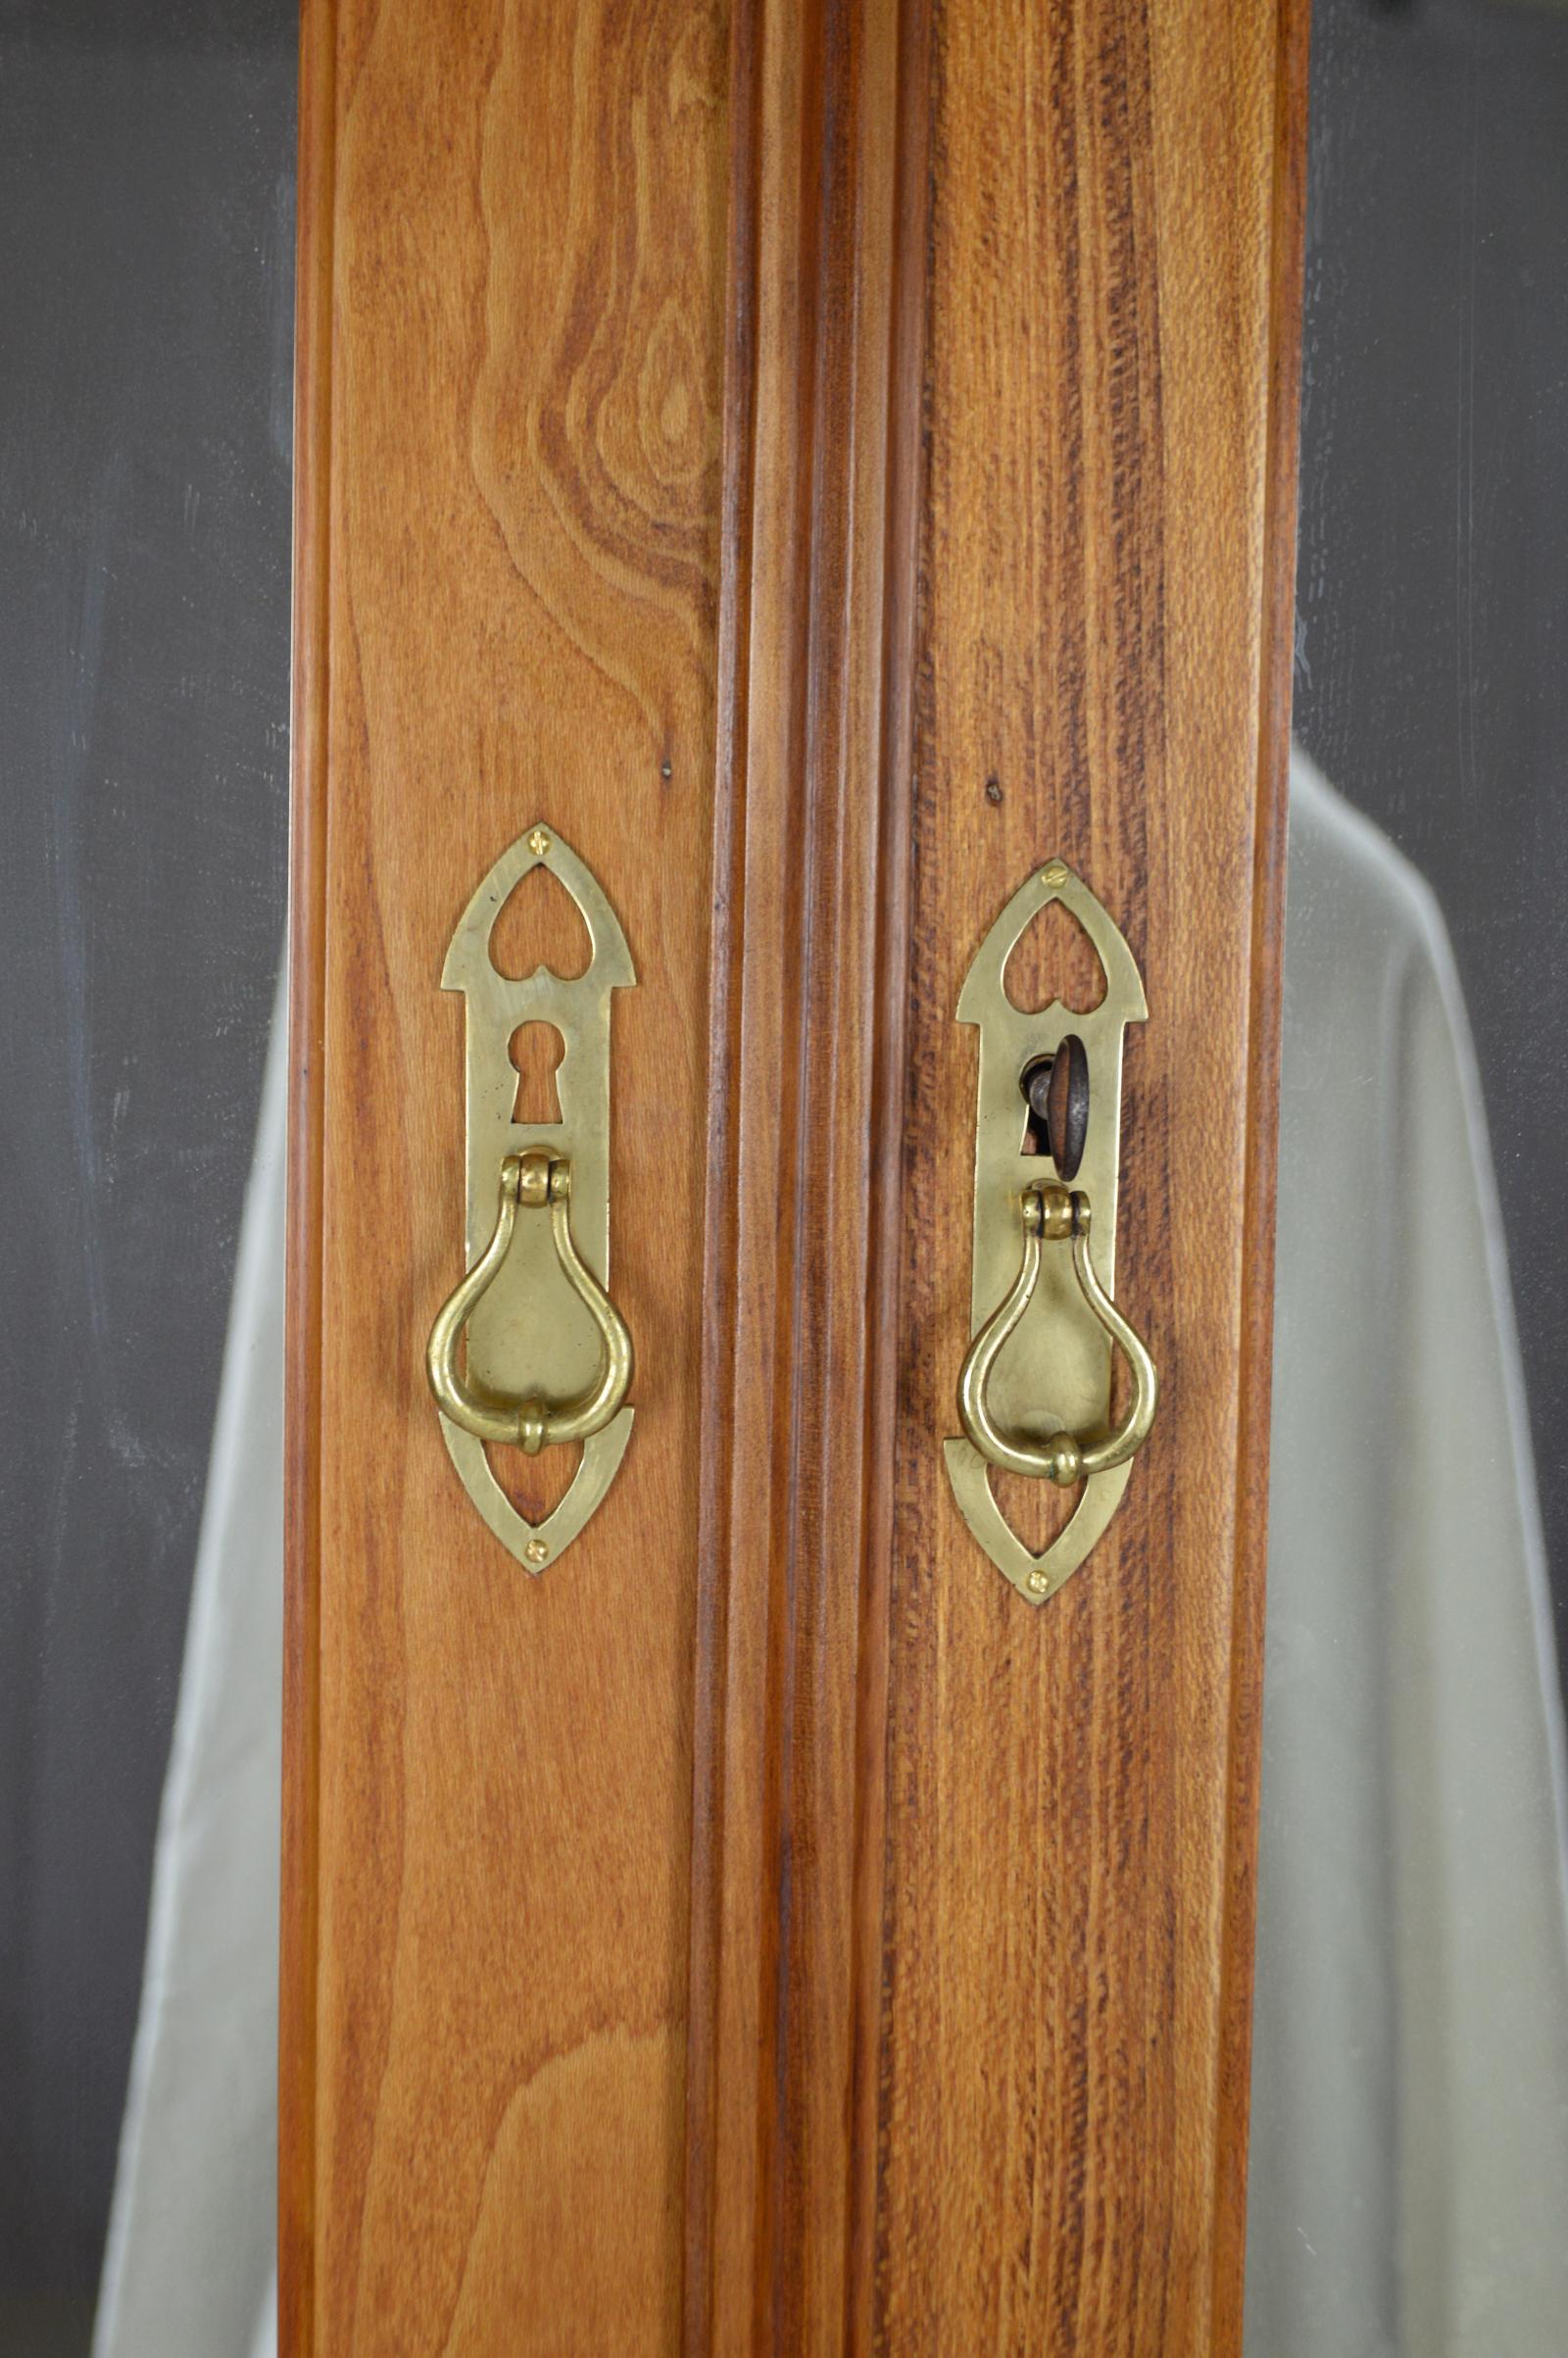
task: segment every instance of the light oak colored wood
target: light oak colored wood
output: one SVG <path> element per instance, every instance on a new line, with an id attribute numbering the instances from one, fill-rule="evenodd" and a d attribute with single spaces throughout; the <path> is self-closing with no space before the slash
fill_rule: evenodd
<path id="1" fill-rule="evenodd" d="M 705 1054 L 710 890 L 728 49 L 723 14 L 683 0 L 310 2 L 305 20 L 302 187 L 296 1236 L 283 2188 L 285 2346 L 296 2354 L 667 2351 L 680 2307 Z M 583 1538 L 537 1582 L 495 1544 L 455 1479 L 424 1384 L 424 1338 L 463 1262 L 463 1004 L 437 987 L 453 923 L 496 855 L 535 818 L 555 822 L 607 887 L 644 980 L 616 998 L 612 1043 L 612 1284 L 643 1354 L 636 1433 L 616 1486 Z"/>

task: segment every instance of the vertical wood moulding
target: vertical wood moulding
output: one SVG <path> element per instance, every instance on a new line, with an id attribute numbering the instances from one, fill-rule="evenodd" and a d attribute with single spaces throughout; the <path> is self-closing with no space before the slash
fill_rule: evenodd
<path id="1" fill-rule="evenodd" d="M 280 2349 L 307 2358 L 314 2347 L 316 1991 L 318 1858 L 318 1601 L 319 1556 L 321 1173 L 323 1085 L 335 12 L 332 0 L 305 0 L 301 18 L 296 256 L 282 1858 L 280 1915 L 278 2274 Z"/>
<path id="2" fill-rule="evenodd" d="M 1305 214 L 1307 74 L 1310 0 L 1279 0 L 1271 233 L 1268 420 L 1263 512 L 1263 614 L 1251 964 L 1252 1002 L 1249 1030 L 1251 1094 L 1247 1122 L 1242 1251 L 1249 1283 L 1240 1383 L 1227 1843 L 1220 2009 L 1212 2305 L 1214 2348 L 1225 2353 L 1242 2350 L 1259 1794 L 1275 1255 L 1275 1229 L 1287 834 L 1286 822 L 1294 649 L 1297 503 Z"/>
<path id="3" fill-rule="evenodd" d="M 897 1276 L 909 665 L 924 250 L 924 8 L 884 0 L 739 10 L 734 26 L 724 519 L 707 1270 L 689 2042 L 686 2351 L 837 2349 L 869 2319 L 880 1925 L 881 1582 L 885 1569 Z"/>
<path id="4" fill-rule="evenodd" d="M 887 390 L 887 533 L 884 583 L 879 898 L 882 930 L 874 989 L 877 1016 L 872 1087 L 873 1217 L 870 1227 L 864 1317 L 869 1346 L 864 1522 L 861 1537 L 860 1662 L 856 1721 L 852 2100 L 849 2146 L 850 2189 L 843 2347 L 847 2358 L 868 2358 L 874 2341 L 882 2068 L 889 1618 L 895 1513 L 904 1275 L 912 1241 L 905 1214 L 904 1116 L 908 1095 L 908 1011 L 918 578 L 924 481 L 926 339 L 933 160 L 930 150 L 932 0 L 905 0 L 898 20 L 891 317 L 892 364 Z"/>

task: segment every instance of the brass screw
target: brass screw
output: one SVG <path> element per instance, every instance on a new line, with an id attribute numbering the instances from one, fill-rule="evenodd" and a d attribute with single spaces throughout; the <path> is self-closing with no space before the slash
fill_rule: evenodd
<path id="1" fill-rule="evenodd" d="M 551 848 L 551 838 L 547 830 L 541 826 L 535 826 L 527 838 L 528 849 L 539 859 L 544 858 Z"/>
<path id="2" fill-rule="evenodd" d="M 1028 1584 L 1030 1591 L 1038 1595 L 1045 1593 L 1050 1585 L 1050 1576 L 1045 1570 L 1037 1568 L 1030 1573 Z"/>
<path id="3" fill-rule="evenodd" d="M 1042 882 L 1049 887 L 1058 888 L 1067 882 L 1069 873 L 1065 863 L 1056 859 L 1046 865 L 1042 872 Z"/>
<path id="4" fill-rule="evenodd" d="M 536 1566 L 541 1566 L 547 1561 L 549 1552 L 547 1544 L 537 1538 L 525 1544 L 524 1554 L 527 1561 Z"/>

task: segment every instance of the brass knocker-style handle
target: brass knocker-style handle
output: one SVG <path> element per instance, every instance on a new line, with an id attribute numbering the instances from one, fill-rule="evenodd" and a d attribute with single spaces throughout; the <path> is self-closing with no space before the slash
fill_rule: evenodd
<path id="1" fill-rule="evenodd" d="M 1100 1283 L 1089 1254 L 1091 1208 L 1087 1195 L 1053 1184 L 1026 1190 L 1022 1200 L 1023 1252 L 1019 1273 L 1008 1292 L 973 1339 L 960 1372 L 957 1402 L 964 1432 L 975 1449 L 992 1463 L 1023 1475 L 1047 1478 L 1064 1487 L 1121 1464 L 1135 1453 L 1152 1429 L 1157 1401 L 1157 1376 L 1148 1351 Z M 1042 1241 L 1071 1238 L 1075 1273 L 1084 1298 L 1104 1331 L 1126 1355 L 1133 1374 L 1132 1400 L 1118 1427 L 1102 1441 L 1090 1443 L 1062 1432 L 1037 1446 L 1010 1442 L 995 1427 L 985 1396 L 994 1363 L 1029 1305 L 1039 1276 Z"/>
<path id="2" fill-rule="evenodd" d="M 497 1223 L 489 1246 L 441 1309 L 432 1329 L 427 1351 L 427 1376 L 438 1406 L 452 1422 L 481 1441 L 516 1445 L 532 1455 L 547 1444 L 585 1441 L 608 1426 L 623 1402 L 633 1372 L 633 1347 L 626 1325 L 578 1253 L 569 1226 L 570 1159 L 533 1151 L 505 1156 L 501 1165 Z M 592 1317 L 602 1344 L 599 1379 L 588 1393 L 555 1407 L 539 1400 L 507 1401 L 476 1390 L 458 1371 L 458 1350 L 463 1328 L 499 1273 L 508 1252 L 519 1204 L 526 1208 L 549 1207 L 556 1254 L 563 1273 Z"/>

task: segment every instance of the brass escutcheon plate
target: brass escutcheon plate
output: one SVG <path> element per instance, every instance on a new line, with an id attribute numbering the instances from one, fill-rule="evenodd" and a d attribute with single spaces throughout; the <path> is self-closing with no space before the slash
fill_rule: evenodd
<path id="1" fill-rule="evenodd" d="M 463 993 L 466 1005 L 466 1267 L 471 1268 L 486 1249 L 496 1224 L 498 1175 L 505 1157 L 536 1150 L 570 1160 L 572 1235 L 582 1260 L 602 1287 L 610 1286 L 610 1065 L 612 995 L 637 979 L 619 920 L 591 871 L 548 822 L 534 822 L 503 853 L 472 896 L 454 932 L 442 971 L 442 989 Z M 593 1388 L 603 1343 L 594 1321 L 562 1274 L 548 1219 L 526 1216 L 517 1222 L 506 1261 L 466 1325 L 467 1370 L 470 1382 L 503 1400 L 564 1400 Z M 533 1526 L 513 1505 L 491 1468 L 483 1442 L 441 1414 L 447 1449 L 471 1499 L 492 1532 L 530 1573 L 541 1573 L 578 1535 L 604 1498 L 623 1458 L 635 1413 L 628 1404 L 582 1444 L 582 1458 L 567 1492 L 544 1520 Z M 508 978 L 494 965 L 490 938 L 502 909 L 522 876 L 542 864 L 576 903 L 593 952 L 583 975 L 566 980 L 542 964 L 525 978 Z M 514 1119 L 518 1079 L 510 1052 L 515 1031 L 532 1020 L 554 1026 L 564 1049 L 555 1075 L 561 1118 L 552 1124 L 520 1124 Z"/>
<path id="2" fill-rule="evenodd" d="M 1019 1273 L 1021 1195 L 1057 1180 L 1050 1155 L 1022 1154 L 1028 1113 L 1019 1079 L 1032 1059 L 1054 1054 L 1069 1031 L 1083 1040 L 1089 1064 L 1090 1112 L 1086 1147 L 1076 1181 L 1094 1206 L 1090 1258 L 1106 1296 L 1114 1296 L 1123 1052 L 1127 1024 L 1148 1019 L 1143 981 L 1128 944 L 1099 900 L 1063 860 L 1046 862 L 1008 901 L 977 950 L 959 995 L 956 1017 L 980 1033 L 974 1174 L 970 1335 L 979 1333 Z M 1086 1303 L 1066 1250 L 1047 1250 L 1029 1306 L 997 1360 L 991 1394 L 998 1424 L 1037 1444 L 1054 1434 L 1102 1435 L 1110 1425 L 1112 1373 L 1110 1342 Z M 1131 1470 L 1131 1460 L 1087 1477 L 1070 1519 L 1047 1548 L 1036 1556 L 1009 1527 L 992 1491 L 988 1462 L 961 1434 L 944 1444 L 951 1485 L 972 1535 L 1000 1571 L 1030 1603 L 1045 1603 L 1083 1562 L 1117 1509 Z M 1054 900 L 1079 921 L 1098 955 L 1106 984 L 1102 1004 L 1084 1014 L 1057 1000 L 1039 1012 L 1020 1011 L 1007 997 L 1004 979 L 1008 958 L 1035 915 Z"/>

